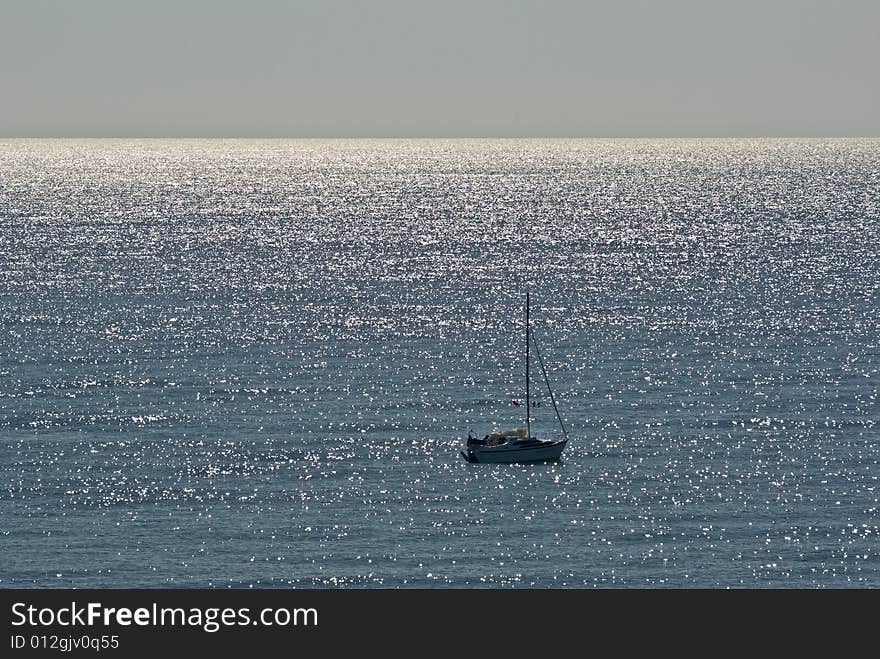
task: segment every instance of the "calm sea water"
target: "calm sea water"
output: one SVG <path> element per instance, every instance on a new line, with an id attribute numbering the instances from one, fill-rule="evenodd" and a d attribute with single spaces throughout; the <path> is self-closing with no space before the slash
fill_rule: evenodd
<path id="1" fill-rule="evenodd" d="M 880 476 L 878 282 L 880 278 L 880 140 L 391 141 L 0 141 L 0 587 L 296 586 L 301 587 L 880 587 Z M 469 465 L 458 455 L 465 435 L 522 423 L 522 411 L 509 403 L 523 396 L 522 307 L 525 288 L 531 290 L 534 328 L 572 439 L 560 463 L 551 465 Z M 558 433 L 550 405 L 535 409 L 534 429 L 544 436 Z"/>

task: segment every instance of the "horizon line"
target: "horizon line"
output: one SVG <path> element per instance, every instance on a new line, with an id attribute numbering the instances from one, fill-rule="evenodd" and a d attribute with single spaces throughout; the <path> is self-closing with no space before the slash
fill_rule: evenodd
<path id="1" fill-rule="evenodd" d="M 695 140 L 700 139 L 723 140 L 752 139 L 880 139 L 879 135 L 665 135 L 547 136 L 529 135 L 497 136 L 432 136 L 420 135 L 416 136 L 384 135 L 369 136 L 359 135 L 316 136 L 302 135 L 283 136 L 279 135 L 255 136 L 231 135 L 54 135 L 0 136 L 0 141 L 13 140 L 207 140 L 610 140 Z"/>

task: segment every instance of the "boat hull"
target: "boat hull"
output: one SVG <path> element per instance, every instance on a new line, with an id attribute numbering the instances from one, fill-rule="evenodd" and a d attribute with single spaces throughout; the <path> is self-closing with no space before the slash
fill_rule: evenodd
<path id="1" fill-rule="evenodd" d="M 473 445 L 462 451 L 462 456 L 470 463 L 514 463 L 547 462 L 559 460 L 562 452 L 567 444 L 567 439 L 560 440 L 543 440 L 524 442 L 514 442 L 495 446 Z"/>

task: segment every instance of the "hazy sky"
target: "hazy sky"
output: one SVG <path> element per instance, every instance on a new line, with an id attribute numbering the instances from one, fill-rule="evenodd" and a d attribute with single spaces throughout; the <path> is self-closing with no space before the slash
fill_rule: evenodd
<path id="1" fill-rule="evenodd" d="M 420 136 L 880 136 L 880 0 L 433 0 L 57 0 L 0 0 L 0 136 L 236 136 L 247 137 Z"/>

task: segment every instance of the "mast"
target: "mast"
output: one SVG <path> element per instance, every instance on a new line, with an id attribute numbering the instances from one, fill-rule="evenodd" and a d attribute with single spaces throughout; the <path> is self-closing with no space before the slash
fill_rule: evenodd
<path id="1" fill-rule="evenodd" d="M 525 361 L 526 407 L 527 438 L 531 438 L 530 423 L 530 399 L 529 376 L 529 371 L 530 353 L 529 355 L 530 339 L 529 308 L 529 293 L 527 290 L 526 297 L 525 317 L 526 331 L 526 356 Z"/>

